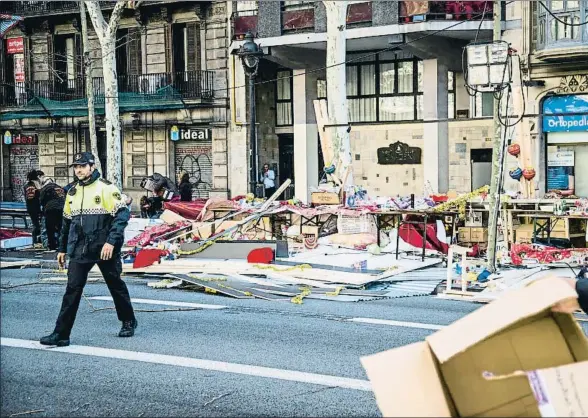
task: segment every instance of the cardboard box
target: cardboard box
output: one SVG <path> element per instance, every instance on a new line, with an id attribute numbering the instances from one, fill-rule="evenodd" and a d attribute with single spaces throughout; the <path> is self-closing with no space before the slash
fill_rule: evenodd
<path id="1" fill-rule="evenodd" d="M 362 358 L 361 361 L 371 382 L 379 408 L 385 417 L 431 416 L 444 417 L 477 416 L 540 416 L 540 410 L 525 372 L 574 364 L 579 367 L 586 367 L 575 363 L 588 361 L 588 340 L 572 315 L 552 313 L 550 307 L 557 303 L 578 296 L 571 287 L 559 279 L 550 278 L 540 280 L 525 288 L 514 290 L 428 337 L 424 341 Z M 585 379 L 575 381 L 578 393 L 588 393 L 588 384 Z M 491 380 L 488 376 L 501 376 Z"/>
<path id="2" fill-rule="evenodd" d="M 485 228 L 477 227 L 475 228 L 471 228 L 470 234 L 471 234 L 470 238 L 471 242 L 478 243 L 487 242 L 488 240 L 488 228 Z"/>
<path id="3" fill-rule="evenodd" d="M 339 193 L 325 192 L 311 192 L 311 203 L 317 205 L 337 205 L 341 204 L 341 199 Z"/>
<path id="4" fill-rule="evenodd" d="M 458 241 L 461 242 L 466 242 L 466 243 L 471 241 L 471 228 L 467 227 L 460 227 L 458 230 Z"/>

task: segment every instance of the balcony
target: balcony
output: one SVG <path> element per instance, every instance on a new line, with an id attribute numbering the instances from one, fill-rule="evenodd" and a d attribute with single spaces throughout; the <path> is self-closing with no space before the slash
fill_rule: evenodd
<path id="1" fill-rule="evenodd" d="M 247 32 L 251 32 L 256 37 L 258 33 L 258 12 L 256 8 L 251 10 L 241 10 L 234 12 L 231 18 L 232 22 L 233 40 L 242 40 Z"/>
<path id="2" fill-rule="evenodd" d="M 164 73 L 141 75 L 118 75 L 119 97 L 121 102 L 127 100 L 130 107 L 135 103 L 141 102 L 143 104 L 158 101 L 167 103 L 198 99 L 208 100 L 213 98 L 213 72 L 207 71 L 190 71 L 186 72 Z M 0 85 L 0 107 L 25 107 L 33 98 L 40 98 L 60 102 L 65 102 L 85 98 L 85 81 L 80 78 L 61 82 L 47 80 L 43 81 L 33 81 L 12 85 L 4 84 Z M 103 103 L 105 90 L 103 77 L 94 77 L 93 82 L 93 88 L 97 104 Z"/>
<path id="3" fill-rule="evenodd" d="M 489 0 L 487 1 L 430 1 L 426 2 L 418 1 L 400 1 L 399 19 L 400 23 L 415 23 L 432 20 L 483 20 L 493 20 L 493 2 Z"/>
<path id="4" fill-rule="evenodd" d="M 284 1 L 282 4 L 281 18 L 282 16 L 282 29 L 283 33 L 301 31 L 314 30 L 315 20 L 315 1 Z"/>
<path id="5" fill-rule="evenodd" d="M 80 78 L 61 81 L 55 80 L 30 81 L 25 83 L 17 83 L 13 85 L 4 84 L 0 85 L 0 107 L 20 107 L 25 106 L 31 100 L 36 97 L 57 101 L 67 101 L 84 98 L 85 96 L 83 79 Z"/>
<path id="6" fill-rule="evenodd" d="M 573 61 L 579 58 L 588 58 L 588 30 L 586 25 L 580 25 L 588 20 L 588 0 L 571 0 L 563 1 L 545 0 L 544 2 L 550 13 L 540 4 L 537 4 L 535 30 L 536 34 L 535 57 L 543 61 Z"/>
<path id="7" fill-rule="evenodd" d="M 9 1 L 7 2 L 0 2 L 0 14 L 12 14 L 25 17 L 40 16 L 52 14 L 75 13 L 79 13 L 79 3 L 74 1 Z"/>

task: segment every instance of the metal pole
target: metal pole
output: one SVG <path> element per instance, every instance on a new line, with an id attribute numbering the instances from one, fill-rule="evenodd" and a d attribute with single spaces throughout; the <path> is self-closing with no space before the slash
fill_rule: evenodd
<path id="1" fill-rule="evenodd" d="M 258 174 L 257 165 L 257 147 L 256 124 L 255 88 L 255 72 L 252 72 L 249 77 L 250 112 L 250 132 L 249 130 L 250 140 L 251 154 L 250 158 L 251 162 L 251 174 L 250 181 L 251 193 L 255 194 Z"/>
<path id="2" fill-rule="evenodd" d="M 501 138 L 501 125 L 499 119 L 499 101 L 495 96 L 494 101 L 493 121 L 494 123 L 494 132 L 491 182 L 489 194 L 490 202 L 488 241 L 487 258 L 488 256 L 488 268 L 490 272 L 495 272 L 496 268 L 496 255 L 497 227 L 499 211 L 499 207 L 497 204 L 499 197 L 501 180 L 500 177 L 503 154 L 501 148 L 502 143 Z M 494 0 L 493 7 L 493 42 L 501 40 L 501 0 Z"/>

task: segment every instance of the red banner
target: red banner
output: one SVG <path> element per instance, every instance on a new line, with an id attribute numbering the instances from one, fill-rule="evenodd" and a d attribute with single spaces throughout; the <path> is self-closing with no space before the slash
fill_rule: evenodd
<path id="1" fill-rule="evenodd" d="M 548 264 L 561 262 L 583 264 L 588 256 L 588 248 L 579 248 L 561 249 L 553 247 L 548 247 L 539 245 L 527 244 L 513 244 L 511 247 L 510 255 L 513 265 L 521 265 L 525 262 L 532 261 L 541 264 Z"/>

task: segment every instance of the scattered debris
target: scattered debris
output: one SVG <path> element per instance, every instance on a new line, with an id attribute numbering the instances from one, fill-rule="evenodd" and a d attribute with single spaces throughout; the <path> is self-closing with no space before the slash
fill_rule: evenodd
<path id="1" fill-rule="evenodd" d="M 233 393 L 234 392 L 228 392 L 226 393 L 225 393 L 215 397 L 208 401 L 203 404 L 204 408 L 205 407 L 220 399 L 221 399 Z"/>
<path id="2" fill-rule="evenodd" d="M 34 410 L 26 411 L 18 413 L 11 414 L 10 417 L 14 417 L 36 413 L 46 412 L 45 411 L 44 409 L 37 409 L 39 410 Z"/>

